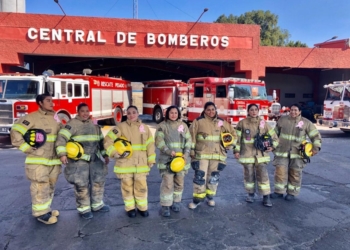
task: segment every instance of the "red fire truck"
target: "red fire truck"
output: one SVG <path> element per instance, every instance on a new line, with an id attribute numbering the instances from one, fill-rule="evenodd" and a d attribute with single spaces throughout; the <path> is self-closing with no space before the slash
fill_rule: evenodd
<path id="1" fill-rule="evenodd" d="M 252 103 L 258 104 L 260 108 L 260 114 L 268 121 L 268 110 L 271 103 L 267 99 L 266 89 L 264 81 L 238 78 L 224 78 L 203 77 L 199 78 L 190 78 L 186 84 L 180 80 L 164 80 L 144 82 L 143 101 L 143 113 L 148 114 L 153 116 L 153 120 L 158 123 L 163 120 L 165 109 L 171 105 L 175 105 L 179 107 L 183 115 L 183 119 L 190 122 L 197 118 L 201 113 L 206 102 L 211 101 L 215 103 L 217 107 L 218 115 L 232 124 L 236 124 L 240 120 L 247 116 L 247 106 Z M 273 127 L 275 122 L 271 121 Z"/>
<path id="2" fill-rule="evenodd" d="M 94 76 L 67 74 L 51 76 L 43 75 L 39 76 L 35 76 L 31 74 L 0 74 L 0 134 L 9 134 L 15 120 L 23 116 L 38 109 L 35 99 L 37 95 L 45 92 L 49 93 L 53 96 L 54 108 L 62 122 L 64 124 L 76 115 L 76 109 L 77 105 L 83 102 L 88 104 L 91 110 L 92 117 L 97 120 L 109 119 L 115 122 L 120 122 L 125 114 L 125 110 L 131 103 L 131 86 L 130 82 L 122 79 L 103 76 Z"/>
<path id="3" fill-rule="evenodd" d="M 325 99 L 324 101 L 323 118 L 318 120 L 318 124 L 330 127 L 338 127 L 345 132 L 350 132 L 350 81 L 336 81 L 324 86 L 327 90 Z"/>

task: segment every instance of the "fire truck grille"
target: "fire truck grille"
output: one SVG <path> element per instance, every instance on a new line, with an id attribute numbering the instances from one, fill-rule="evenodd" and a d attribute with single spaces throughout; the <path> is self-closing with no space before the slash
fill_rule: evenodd
<path id="1" fill-rule="evenodd" d="M 13 124 L 13 115 L 12 104 L 4 104 L 0 103 L 0 124 L 6 125 L 11 124 Z"/>

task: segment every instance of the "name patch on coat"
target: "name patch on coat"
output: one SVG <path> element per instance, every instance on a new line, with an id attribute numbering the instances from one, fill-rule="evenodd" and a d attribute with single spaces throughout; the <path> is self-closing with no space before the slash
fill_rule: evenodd
<path id="1" fill-rule="evenodd" d="M 27 126 L 31 123 L 30 122 L 26 120 L 25 119 L 22 123 Z"/>

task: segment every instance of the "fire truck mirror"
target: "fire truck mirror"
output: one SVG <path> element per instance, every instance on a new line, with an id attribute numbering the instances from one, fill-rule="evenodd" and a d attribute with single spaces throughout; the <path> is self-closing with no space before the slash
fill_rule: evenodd
<path id="1" fill-rule="evenodd" d="M 234 99 L 234 89 L 233 88 L 229 88 L 228 96 L 230 99 Z"/>
<path id="2" fill-rule="evenodd" d="M 52 81 L 48 81 L 47 83 L 46 81 L 47 88 L 46 88 L 50 95 L 52 96 L 54 91 L 54 86 L 53 88 L 54 83 Z"/>

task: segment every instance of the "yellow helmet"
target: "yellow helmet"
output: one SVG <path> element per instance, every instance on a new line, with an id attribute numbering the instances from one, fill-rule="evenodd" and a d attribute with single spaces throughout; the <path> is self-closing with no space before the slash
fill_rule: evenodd
<path id="1" fill-rule="evenodd" d="M 79 142 L 69 141 L 66 145 L 67 157 L 74 160 L 79 160 L 84 153 L 84 150 L 82 146 Z"/>
<path id="2" fill-rule="evenodd" d="M 184 169 L 185 165 L 185 161 L 182 157 L 182 153 L 178 153 L 176 154 L 181 154 L 181 156 L 179 155 L 180 156 L 175 156 L 171 161 L 169 165 L 169 170 L 175 173 L 181 172 Z"/>
<path id="3" fill-rule="evenodd" d="M 119 155 L 122 157 L 120 158 L 129 158 L 131 157 L 133 152 L 131 142 L 126 139 L 126 138 L 122 136 L 115 140 L 114 147 Z"/>
<path id="4" fill-rule="evenodd" d="M 304 156 L 309 157 L 313 156 L 313 154 L 312 150 L 313 146 L 312 143 L 308 142 L 309 141 L 304 140 L 301 144 L 300 150 L 301 156 L 306 157 Z"/>
<path id="5" fill-rule="evenodd" d="M 233 145 L 233 138 L 232 134 L 228 133 L 221 133 L 221 139 L 222 143 L 225 148 L 229 146 Z"/>

